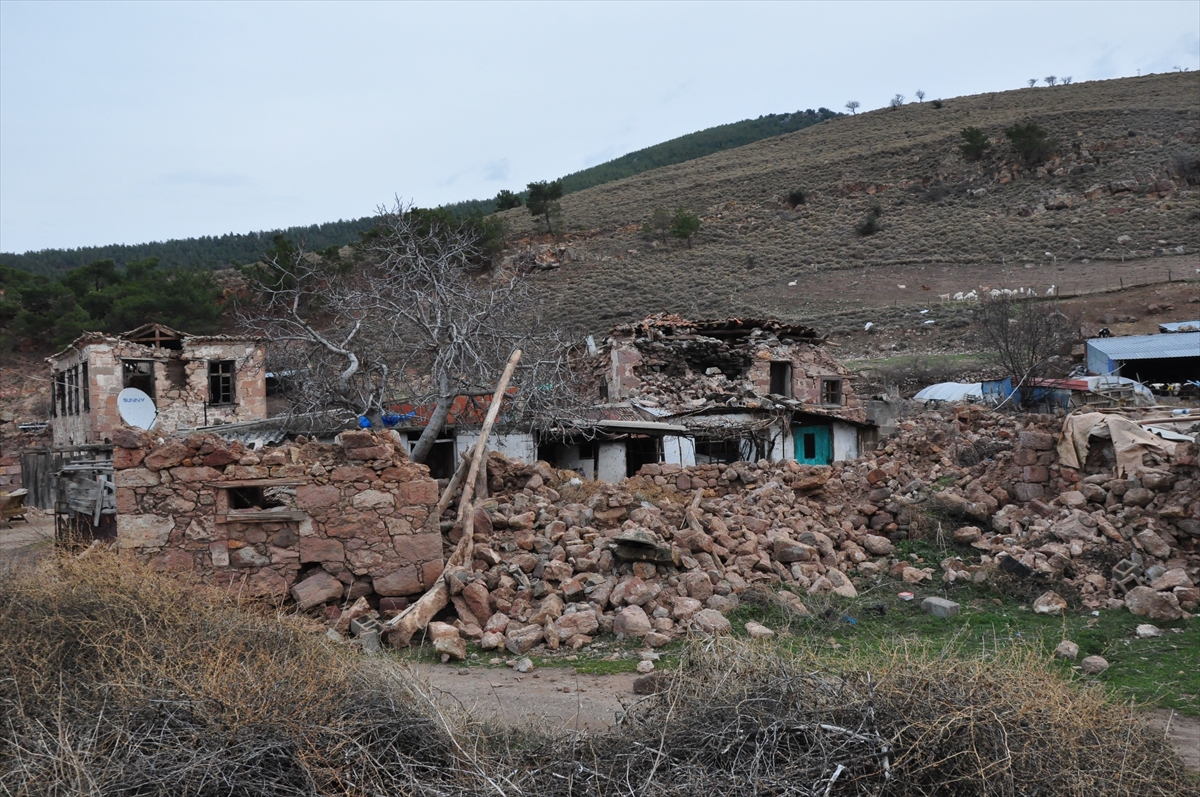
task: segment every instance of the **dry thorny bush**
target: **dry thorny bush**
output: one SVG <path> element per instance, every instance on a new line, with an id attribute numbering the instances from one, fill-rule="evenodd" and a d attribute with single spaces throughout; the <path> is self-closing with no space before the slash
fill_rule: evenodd
<path id="1" fill-rule="evenodd" d="M 592 736 L 550 736 L 530 730 L 499 731 L 438 710 L 408 672 L 385 659 L 358 659 L 278 616 L 237 607 L 214 593 L 175 581 L 109 554 L 93 552 L 80 559 L 63 557 L 0 580 L 0 690 L 0 794 L 314 795 L 319 794 L 503 795 L 935 795 L 1171 795 L 1185 792 L 1185 775 L 1160 735 L 1105 699 L 1099 689 L 1079 689 L 1063 681 L 1031 651 L 1010 652 L 988 661 L 905 651 L 833 668 L 813 655 L 725 639 L 692 643 L 662 693 L 634 705 L 614 731 Z"/>

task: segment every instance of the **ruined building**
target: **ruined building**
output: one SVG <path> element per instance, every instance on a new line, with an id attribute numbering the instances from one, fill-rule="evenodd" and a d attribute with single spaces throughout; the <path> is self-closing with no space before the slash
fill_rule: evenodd
<path id="1" fill-rule="evenodd" d="M 614 481 L 637 472 L 642 465 L 661 461 L 686 467 L 702 463 L 794 459 L 806 465 L 853 459 L 874 441 L 875 432 L 852 389 L 849 372 L 823 347 L 823 340 L 812 328 L 769 320 L 733 319 L 694 321 L 662 314 L 615 328 L 589 359 L 597 404 L 591 428 L 563 432 L 559 439 L 538 449 L 542 458 L 582 472 L 584 476 Z"/>
<path id="2" fill-rule="evenodd" d="M 158 324 L 149 324 L 117 336 L 86 332 L 60 352 L 48 358 L 52 370 L 53 388 L 52 426 L 54 447 L 65 447 L 107 442 L 116 428 L 122 425 L 116 399 L 122 389 L 132 387 L 144 391 L 154 402 L 159 414 L 153 431 L 164 436 L 177 430 L 266 418 L 266 386 L 263 345 L 260 340 L 226 336 L 191 336 Z"/>

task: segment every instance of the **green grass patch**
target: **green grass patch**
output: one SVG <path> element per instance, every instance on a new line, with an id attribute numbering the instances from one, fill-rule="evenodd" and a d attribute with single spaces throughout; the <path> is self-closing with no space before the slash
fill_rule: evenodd
<path id="1" fill-rule="evenodd" d="M 1135 628 L 1146 621 L 1123 610 L 1091 612 L 1072 610 L 1058 618 L 1033 613 L 1028 596 L 1046 590 L 1044 585 L 1021 585 L 1026 595 L 1010 594 L 986 585 L 967 584 L 938 589 L 927 583 L 912 585 L 884 577 L 861 589 L 855 600 L 833 596 L 802 596 L 811 614 L 799 617 L 768 597 L 748 593 L 740 609 L 730 616 L 736 635 L 745 635 L 744 623 L 752 619 L 778 631 L 781 644 L 797 650 L 815 647 L 833 657 L 885 654 L 899 646 L 911 646 L 956 657 L 991 658 L 1014 646 L 1028 646 L 1049 658 L 1061 640 L 1071 640 L 1080 646 L 1079 658 L 1101 654 L 1111 666 L 1099 676 L 1083 676 L 1076 661 L 1055 660 L 1054 667 L 1067 679 L 1102 683 L 1116 702 L 1133 701 L 1173 709 L 1190 716 L 1200 715 L 1200 623 L 1183 621 L 1157 623 L 1164 635 L 1148 639 L 1136 638 Z M 962 605 L 961 615 L 946 620 L 921 612 L 921 601 L 928 596 L 946 597 Z M 927 563 L 936 566 L 939 553 L 926 544 L 907 542 L 903 554 L 921 552 Z M 897 595 L 906 590 L 916 594 L 908 603 Z"/>

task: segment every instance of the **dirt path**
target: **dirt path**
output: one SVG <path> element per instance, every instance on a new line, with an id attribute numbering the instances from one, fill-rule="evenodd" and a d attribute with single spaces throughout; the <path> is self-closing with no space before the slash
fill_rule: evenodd
<path id="1" fill-rule="evenodd" d="M 13 520 L 8 528 L 0 525 L 0 568 L 34 562 L 53 551 L 54 525 L 54 515 L 30 508 L 25 515 L 27 521 Z"/>
<path id="2" fill-rule="evenodd" d="M 522 675 L 509 668 L 458 668 L 440 665 L 418 665 L 417 672 L 435 691 L 438 700 L 458 705 L 479 718 L 498 719 L 511 724 L 533 724 L 549 731 L 605 731 L 611 727 L 619 714 L 639 698 L 633 691 L 633 682 L 637 676 L 632 674 L 600 675 L 578 675 L 568 668 L 544 668 Z"/>
<path id="3" fill-rule="evenodd" d="M 423 664 L 417 667 L 418 676 L 433 688 L 436 700 L 460 707 L 478 717 L 514 724 L 536 724 L 549 731 L 576 730 L 597 732 L 611 728 L 617 716 L 640 698 L 633 693 L 633 682 L 637 676 L 630 674 L 606 675 L 575 675 L 570 668 L 543 668 L 524 675 L 507 668 L 458 667 Z M 1158 709 L 1148 718 L 1165 731 L 1171 744 L 1189 769 L 1200 772 L 1200 719 L 1183 716 L 1168 710 Z"/>

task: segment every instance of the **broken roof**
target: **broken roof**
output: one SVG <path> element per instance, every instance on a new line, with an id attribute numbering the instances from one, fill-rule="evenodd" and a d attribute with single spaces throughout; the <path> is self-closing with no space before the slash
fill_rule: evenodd
<path id="1" fill-rule="evenodd" d="M 773 319 L 730 318 L 722 319 L 690 320 L 676 314 L 659 313 L 635 322 L 614 327 L 613 334 L 648 334 L 652 329 L 670 335 L 698 334 L 713 337 L 734 337 L 751 334 L 755 329 L 769 332 L 779 337 L 795 338 L 815 343 L 823 342 L 824 338 L 813 328 L 801 325 L 790 324 Z"/>
<path id="2" fill-rule="evenodd" d="M 51 362 L 61 358 L 71 351 L 80 349 L 87 345 L 97 343 L 106 343 L 115 344 L 123 341 L 145 346 L 178 349 L 183 345 L 210 343 L 262 343 L 265 339 L 261 337 L 251 336 L 217 335 L 191 335 L 158 323 L 150 322 L 132 330 L 116 334 L 93 331 L 84 332 L 64 348 L 46 359 Z"/>

